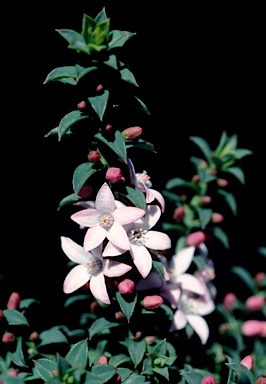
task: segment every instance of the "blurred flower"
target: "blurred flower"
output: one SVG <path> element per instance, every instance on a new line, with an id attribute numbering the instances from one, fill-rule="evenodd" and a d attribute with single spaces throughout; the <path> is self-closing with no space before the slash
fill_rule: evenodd
<path id="1" fill-rule="evenodd" d="M 125 181 L 125 179 L 120 168 L 114 167 L 109 167 L 105 175 L 105 178 L 108 182 L 115 183 L 121 180 L 121 181 Z"/>
<path id="2" fill-rule="evenodd" d="M 126 139 L 133 140 L 138 137 L 142 134 L 142 128 L 137 126 L 134 127 L 126 128 L 122 133 L 123 138 L 126 140 Z"/>
<path id="3" fill-rule="evenodd" d="M 193 175 L 191 181 L 196 184 L 198 184 L 200 181 L 200 176 L 198 174 L 194 174 L 196 175 Z"/>
<path id="4" fill-rule="evenodd" d="M 263 296 L 258 295 L 254 295 L 249 297 L 248 297 L 245 303 L 246 307 L 251 311 L 258 311 L 262 309 L 265 303 L 265 300 Z"/>
<path id="5" fill-rule="evenodd" d="M 242 334 L 247 337 L 266 337 L 266 321 L 256 320 L 246 320 L 242 325 Z"/>
<path id="6" fill-rule="evenodd" d="M 216 223 L 214 224 L 220 223 L 224 221 L 224 216 L 221 214 L 217 212 L 213 212 L 211 216 L 211 219 L 212 223 Z"/>
<path id="7" fill-rule="evenodd" d="M 224 297 L 223 302 L 223 306 L 228 310 L 232 310 L 237 300 L 237 298 L 235 294 L 231 292 L 227 293 Z"/>
<path id="8" fill-rule="evenodd" d="M 183 207 L 179 207 L 175 208 L 175 209 L 173 213 L 173 219 L 179 222 L 183 220 L 181 219 L 183 219 L 185 215 L 185 211 Z"/>
<path id="9" fill-rule="evenodd" d="M 254 358 L 250 355 L 248 355 L 244 357 L 240 362 L 240 364 L 244 365 L 247 369 L 252 370 L 254 363 Z"/>
<path id="10" fill-rule="evenodd" d="M 163 303 L 164 302 L 162 297 L 158 295 L 151 295 L 149 296 L 145 296 L 142 303 L 145 309 L 147 309 L 152 310 L 160 307 Z"/>
<path id="11" fill-rule="evenodd" d="M 75 213 L 71 217 L 72 220 L 85 227 L 90 227 L 87 231 L 84 240 L 84 250 L 89 251 L 100 245 L 106 237 L 113 245 L 125 250 L 130 250 L 130 243 L 126 232 L 122 225 L 132 223 L 141 217 L 146 213 L 145 210 L 135 207 L 126 207 L 124 205 L 117 209 L 113 194 L 107 183 L 104 183 L 97 194 L 95 202 L 95 208 L 88 208 Z"/>
<path id="12" fill-rule="evenodd" d="M 171 248 L 171 241 L 168 235 L 164 233 L 150 230 L 157 222 L 161 215 L 161 209 L 156 205 L 148 205 L 145 216 L 137 220 L 133 223 L 124 226 L 129 238 L 130 246 L 129 251 L 132 257 L 133 261 L 141 275 L 145 278 L 151 270 L 152 266 L 152 258 L 148 250 L 148 249 L 155 250 L 163 250 Z M 125 252 L 125 251 L 109 241 L 103 253 L 103 256 L 116 256 Z"/>
<path id="13" fill-rule="evenodd" d="M 20 304 L 20 297 L 19 293 L 15 292 L 13 292 L 10 296 L 7 303 L 7 309 L 18 309 Z"/>
<path id="14" fill-rule="evenodd" d="M 262 283 L 264 280 L 266 276 L 264 272 L 258 272 L 254 277 L 254 281 L 258 284 Z"/>
<path id="15" fill-rule="evenodd" d="M 200 204 L 204 206 L 210 204 L 211 200 L 211 197 L 207 195 L 203 196 L 200 198 Z"/>
<path id="16" fill-rule="evenodd" d="M 120 276 L 128 272 L 131 268 L 129 265 L 111 260 L 103 259 L 101 252 L 102 248 L 102 244 L 89 252 L 84 251 L 84 249 L 69 238 L 61 236 L 61 245 L 64 252 L 69 258 L 69 259 L 78 264 L 77 266 L 73 267 L 64 280 L 63 288 L 65 293 L 71 293 L 83 286 L 86 282 L 90 281 L 90 289 L 95 298 L 106 304 L 110 304 L 110 300 L 107 291 L 104 276 L 112 277 L 116 276 Z"/>
<path id="17" fill-rule="evenodd" d="M 228 181 L 225 179 L 218 178 L 217 181 L 217 185 L 220 187 L 226 187 L 228 185 Z"/>
<path id="18" fill-rule="evenodd" d="M 197 231 L 192 233 L 187 236 L 186 241 L 187 246 L 193 246 L 197 247 L 202 243 L 206 241 L 207 237 L 207 235 L 202 231 Z"/>

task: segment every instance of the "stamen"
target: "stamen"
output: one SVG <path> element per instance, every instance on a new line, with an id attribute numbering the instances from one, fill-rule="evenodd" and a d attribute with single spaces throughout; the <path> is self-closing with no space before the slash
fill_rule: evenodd
<path id="1" fill-rule="evenodd" d="M 102 269 L 102 263 L 100 259 L 96 258 L 94 258 L 86 263 L 85 267 L 86 267 L 88 273 L 93 276 L 98 274 Z"/>
<path id="2" fill-rule="evenodd" d="M 150 175 L 149 177 L 147 173 L 144 169 L 143 173 L 138 173 L 137 176 L 138 181 L 143 182 L 149 189 L 152 185 L 152 184 L 150 180 Z"/>
<path id="3" fill-rule="evenodd" d="M 145 235 L 147 232 L 147 230 L 143 230 L 142 228 L 134 228 L 133 230 L 132 228 L 128 234 L 129 239 L 132 244 L 141 245 L 145 242 Z"/>
<path id="4" fill-rule="evenodd" d="M 109 213 L 104 213 L 100 216 L 99 221 L 100 225 L 105 228 L 108 228 L 112 226 L 114 222 L 114 220 L 113 216 Z"/>

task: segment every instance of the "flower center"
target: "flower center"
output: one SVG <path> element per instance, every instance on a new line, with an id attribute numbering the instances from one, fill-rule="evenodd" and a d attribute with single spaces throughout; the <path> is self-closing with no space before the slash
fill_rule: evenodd
<path id="1" fill-rule="evenodd" d="M 150 182 L 150 178 L 145 170 L 141 173 L 138 173 L 136 174 L 137 178 L 138 181 L 143 183 L 147 186 L 146 187 L 150 188 L 152 185 L 151 180 Z"/>
<path id="2" fill-rule="evenodd" d="M 93 276 L 97 275 L 102 269 L 102 264 L 101 260 L 97 258 L 93 258 L 93 259 L 87 262 L 85 266 L 87 270 L 88 273 Z"/>
<path id="3" fill-rule="evenodd" d="M 194 298 L 188 297 L 185 294 L 184 297 L 181 297 L 180 306 L 182 311 L 188 314 L 197 314 L 198 310 L 199 304 L 198 300 Z"/>
<path id="4" fill-rule="evenodd" d="M 147 232 L 147 230 L 143 230 L 142 228 L 134 228 L 133 230 L 132 228 L 128 234 L 129 239 L 132 244 L 141 245 L 145 242 L 145 235 Z"/>
<path id="5" fill-rule="evenodd" d="M 108 213 L 104 213 L 100 216 L 99 221 L 100 225 L 105 228 L 108 228 L 112 226 L 114 222 L 114 219 L 112 215 Z"/>

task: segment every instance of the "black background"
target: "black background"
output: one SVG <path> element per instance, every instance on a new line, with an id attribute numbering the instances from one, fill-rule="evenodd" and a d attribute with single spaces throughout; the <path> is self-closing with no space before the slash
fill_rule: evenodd
<path id="1" fill-rule="evenodd" d="M 217 266 L 217 284 L 223 286 L 230 265 L 235 264 L 246 266 L 253 272 L 265 269 L 265 258 L 257 256 L 257 247 L 266 246 L 265 225 L 266 206 L 265 113 L 265 18 L 263 7 L 256 3 L 207 3 L 200 2 L 180 4 L 168 0 L 161 2 L 124 1 L 48 1 L 29 4 L 13 4 L 1 14 L 8 26 L 2 34 L 2 155 L 2 213 L 1 298 L 2 307 L 11 292 L 17 289 L 23 297 L 33 297 L 46 301 L 65 299 L 62 289 L 62 283 L 66 273 L 66 259 L 60 249 L 60 236 L 65 235 L 73 223 L 69 224 L 69 210 L 57 212 L 58 202 L 71 192 L 72 171 L 68 156 L 57 142 L 47 145 L 46 133 L 56 126 L 64 115 L 76 107 L 64 88 L 43 83 L 48 73 L 57 66 L 74 65 L 74 54 L 66 48 L 67 42 L 54 30 L 65 28 L 80 31 L 83 12 L 95 17 L 104 6 L 111 21 L 111 28 L 136 32 L 135 36 L 125 44 L 125 57 L 140 87 L 140 95 L 150 111 L 150 115 L 143 127 L 143 138 L 155 145 L 157 156 L 150 158 L 142 158 L 139 171 L 146 169 L 151 177 L 154 189 L 162 189 L 168 179 L 176 176 L 188 178 L 192 175 L 189 157 L 198 154 L 197 148 L 188 138 L 195 135 L 205 138 L 213 149 L 217 146 L 223 130 L 230 136 L 234 134 L 238 135 L 238 147 L 250 149 L 254 154 L 243 159 L 241 165 L 246 177 L 245 186 L 236 181 L 233 186 L 238 205 L 238 217 L 228 216 L 226 228 L 231 246 L 226 251 L 220 243 L 213 258 Z"/>

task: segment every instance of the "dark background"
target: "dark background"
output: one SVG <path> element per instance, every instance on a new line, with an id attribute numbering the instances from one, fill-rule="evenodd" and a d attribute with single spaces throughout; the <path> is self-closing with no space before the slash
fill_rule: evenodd
<path id="1" fill-rule="evenodd" d="M 221 244 L 214 257 L 217 268 L 217 284 L 224 288 L 224 281 L 232 282 L 228 276 L 229 266 L 234 264 L 246 266 L 253 272 L 265 269 L 265 258 L 257 255 L 257 247 L 266 246 L 265 229 L 266 202 L 265 115 L 265 18 L 263 6 L 257 3 L 233 4 L 199 2 L 180 4 L 167 0 L 163 2 L 125 1 L 48 1 L 29 4 L 14 4 L 2 14 L 9 26 L 3 33 L 2 94 L 2 170 L 2 204 L 4 215 L 2 223 L 2 252 L 0 268 L 2 308 L 10 293 L 15 290 L 21 293 L 22 297 L 32 297 L 49 302 L 66 299 L 61 289 L 66 273 L 66 259 L 60 248 L 60 238 L 69 228 L 69 210 L 57 212 L 58 202 L 71 192 L 72 170 L 69 160 L 73 154 L 61 150 L 59 142 L 47 143 L 46 133 L 56 126 L 64 115 L 75 108 L 64 87 L 43 85 L 46 75 L 56 67 L 75 64 L 73 53 L 66 48 L 66 41 L 54 30 L 64 28 L 80 31 L 83 12 L 95 17 L 104 6 L 111 21 L 111 28 L 136 32 L 135 36 L 124 45 L 125 57 L 140 87 L 140 95 L 150 111 L 150 115 L 143 127 L 143 138 L 155 145 L 158 154 L 154 157 L 142 158 L 139 171 L 146 169 L 151 178 L 155 189 L 161 190 L 169 178 L 176 177 L 190 178 L 192 169 L 188 159 L 191 155 L 199 155 L 197 148 L 188 138 L 195 135 L 205 138 L 213 149 L 217 146 L 223 130 L 229 135 L 238 134 L 238 147 L 250 149 L 254 154 L 243 159 L 241 165 L 247 181 L 243 186 L 237 180 L 233 186 L 238 205 L 238 216 L 228 216 L 225 230 L 229 235 L 230 249 L 226 251 Z"/>

